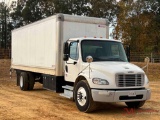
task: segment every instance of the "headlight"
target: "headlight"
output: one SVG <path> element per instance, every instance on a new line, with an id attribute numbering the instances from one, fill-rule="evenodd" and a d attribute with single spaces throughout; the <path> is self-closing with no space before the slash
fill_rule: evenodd
<path id="1" fill-rule="evenodd" d="M 92 81 L 94 84 L 103 85 L 109 85 L 109 82 L 107 80 L 99 78 L 93 78 Z"/>

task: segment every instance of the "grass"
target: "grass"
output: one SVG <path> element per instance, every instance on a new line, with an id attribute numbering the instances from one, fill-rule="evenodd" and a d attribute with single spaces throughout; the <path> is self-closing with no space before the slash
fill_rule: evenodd
<path id="1" fill-rule="evenodd" d="M 147 76 L 148 77 L 150 81 L 160 81 L 160 74 L 159 76 L 160 72 L 160 63 L 149 63 L 148 70 L 148 74 L 147 71 L 146 67 L 144 70 L 146 72 Z M 133 64 L 134 64 L 142 68 L 142 67 L 146 65 L 145 63 L 141 62 L 133 62 Z"/>

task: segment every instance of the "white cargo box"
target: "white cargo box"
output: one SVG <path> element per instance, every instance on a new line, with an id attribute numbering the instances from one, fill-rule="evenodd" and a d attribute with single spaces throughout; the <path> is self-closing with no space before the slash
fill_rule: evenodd
<path id="1" fill-rule="evenodd" d="M 91 37 L 95 37 L 93 36 L 99 37 L 108 38 L 109 34 L 109 30 L 107 22 L 105 19 L 96 18 L 80 16 L 66 15 L 62 14 L 59 14 L 52 16 L 34 23 L 25 26 L 18 29 L 12 31 L 12 68 L 21 70 L 47 74 L 59 76 L 63 76 L 63 55 L 62 51 L 64 42 L 71 38 L 84 37 L 84 36 Z"/>

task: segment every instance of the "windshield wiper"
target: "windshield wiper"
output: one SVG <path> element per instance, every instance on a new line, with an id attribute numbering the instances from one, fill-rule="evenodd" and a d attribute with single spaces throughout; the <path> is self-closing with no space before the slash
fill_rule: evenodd
<path id="1" fill-rule="evenodd" d="M 125 62 L 123 59 L 119 58 L 106 58 L 104 59 L 95 57 L 94 59 L 93 57 L 93 62 L 100 61 L 121 61 Z"/>
<path id="2" fill-rule="evenodd" d="M 124 60 L 120 58 L 109 58 L 105 60 L 112 61 L 123 61 L 124 63 Z"/>

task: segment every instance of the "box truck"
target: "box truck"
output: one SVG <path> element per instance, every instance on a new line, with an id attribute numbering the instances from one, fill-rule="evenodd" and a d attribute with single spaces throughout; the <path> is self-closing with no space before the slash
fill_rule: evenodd
<path id="1" fill-rule="evenodd" d="M 58 14 L 25 26 L 12 31 L 12 49 L 11 68 L 15 70 L 17 75 L 17 85 L 24 91 L 33 89 L 35 82 L 39 82 L 43 84 L 43 88 L 60 93 L 60 95 L 74 100 L 78 109 L 83 112 L 90 112 L 94 110 L 96 102 L 125 102 L 128 107 L 133 107 L 138 108 L 143 106 L 146 100 L 150 99 L 151 93 L 149 87 L 149 81 L 144 71 L 135 65 L 129 63 L 121 41 L 109 39 L 109 29 L 108 22 L 104 19 L 91 17 L 77 16 L 61 14 Z"/>

